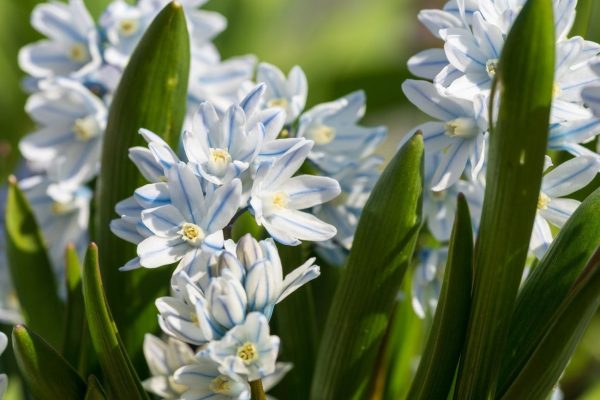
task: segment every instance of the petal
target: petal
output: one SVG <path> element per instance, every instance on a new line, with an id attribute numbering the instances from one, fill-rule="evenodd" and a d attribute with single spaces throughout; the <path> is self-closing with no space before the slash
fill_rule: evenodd
<path id="1" fill-rule="evenodd" d="M 424 81 L 406 80 L 402 85 L 403 92 L 409 100 L 417 107 L 424 112 L 439 120 L 446 121 L 454 119 L 458 117 L 467 115 L 472 109 L 472 105 L 466 101 L 447 97 L 441 94 L 432 83 Z"/>
<path id="2" fill-rule="evenodd" d="M 464 170 L 469 156 L 471 145 L 471 141 L 458 139 L 448 149 L 443 155 L 439 165 L 432 178 L 431 186 L 431 190 L 437 191 L 441 191 L 446 189 L 458 181 Z"/>
<path id="3" fill-rule="evenodd" d="M 145 358 L 152 375 L 169 375 L 170 373 L 166 360 L 167 344 L 152 334 L 145 334 L 143 346 L 143 350 Z"/>
<path id="4" fill-rule="evenodd" d="M 132 243 L 137 244 L 144 240 L 145 238 L 144 236 L 140 235 L 136 228 L 136 223 L 130 223 L 122 219 L 115 219 L 110 222 L 110 226 L 111 232 L 120 238 L 127 241 Z"/>
<path id="5" fill-rule="evenodd" d="M 161 182 L 159 183 L 154 183 L 145 185 L 135 190 L 134 195 L 135 200 L 139 203 L 141 207 L 146 208 L 152 208 L 167 204 L 171 201 L 168 184 Z"/>
<path id="6" fill-rule="evenodd" d="M 137 253 L 140 258 L 140 262 L 143 267 L 150 268 L 155 268 L 168 265 L 179 261 L 189 249 L 189 245 L 179 238 L 164 238 L 156 236 L 151 236 L 140 243 L 137 248 Z"/>
<path id="7" fill-rule="evenodd" d="M 209 234 L 220 230 L 227 226 L 237 211 L 239 207 L 241 199 L 241 181 L 238 179 L 234 179 L 229 183 L 220 187 L 211 196 L 207 198 L 209 205 L 207 213 L 203 218 L 204 226 Z"/>
<path id="8" fill-rule="evenodd" d="M 334 179 L 322 176 L 302 175 L 293 177 L 288 180 L 280 186 L 280 190 L 287 194 L 289 201 L 288 207 L 299 210 L 304 209 L 327 202 L 338 196 L 341 192 L 339 183 Z"/>
<path id="9" fill-rule="evenodd" d="M 183 216 L 186 221 L 199 225 L 205 211 L 205 198 L 199 180 L 187 165 L 183 163 L 179 163 L 178 165 L 174 166 L 167 171 L 168 181 L 168 186 L 172 204 L 176 207 Z"/>
<path id="10" fill-rule="evenodd" d="M 547 208 L 539 211 L 540 213 L 546 220 L 559 228 L 563 226 L 580 204 L 578 200 L 558 198 L 560 199 L 552 199 Z"/>
<path id="11" fill-rule="evenodd" d="M 305 161 L 313 146 L 314 142 L 307 140 L 301 140 L 286 153 L 275 161 L 271 166 L 267 167 L 267 173 L 262 183 L 264 188 L 276 188 L 296 173 Z"/>
<path id="12" fill-rule="evenodd" d="M 570 194 L 588 185 L 594 178 L 600 169 L 600 163 L 597 158 L 586 156 L 580 156 L 567 161 L 555 168 L 544 176 L 542 186 L 542 191 L 552 198 L 559 197 Z"/>
<path id="13" fill-rule="evenodd" d="M 163 206 L 142 211 L 141 216 L 143 222 L 146 227 L 156 235 L 164 237 L 172 237 L 175 233 L 185 221 L 180 212 L 172 205 L 168 204 Z"/>
<path id="14" fill-rule="evenodd" d="M 535 254 L 538 259 L 541 259 L 545 253 L 553 239 L 551 231 L 549 226 L 546 220 L 541 216 L 538 213 L 535 218 L 533 230 L 531 239 L 529 247 Z"/>
<path id="15" fill-rule="evenodd" d="M 556 148 L 564 143 L 584 143 L 595 137 L 600 131 L 600 119 L 596 118 L 592 118 L 580 121 L 567 122 L 560 124 L 554 124 L 550 127 L 549 146 L 551 148 Z"/>
<path id="16" fill-rule="evenodd" d="M 419 20 L 435 37 L 441 38 L 440 32 L 449 28 L 459 27 L 463 25 L 461 20 L 456 16 L 446 11 L 435 9 L 430 9 L 426 10 L 421 10 L 418 15 Z"/>
<path id="17" fill-rule="evenodd" d="M 269 224 L 265 223 L 265 228 L 270 232 L 275 225 L 278 231 L 284 231 L 291 237 L 301 240 L 310 241 L 322 241 L 330 239 L 335 236 L 337 231 L 335 227 L 324 222 L 312 215 L 301 211 L 286 209 L 281 209 L 267 217 Z"/>
<path id="18" fill-rule="evenodd" d="M 470 32 L 466 30 L 458 28 L 448 29 L 448 34 L 445 40 L 444 50 L 449 61 L 454 67 L 463 72 L 474 71 L 485 71 L 488 58 L 481 50 Z"/>
<path id="19" fill-rule="evenodd" d="M 133 147 L 129 149 L 129 158 L 137 167 L 140 172 L 144 177 L 144 178 L 150 182 L 157 182 L 161 181 L 161 177 L 164 177 L 164 171 L 162 165 L 157 162 L 152 152 L 146 148 L 137 146 L 139 147 Z"/>
<path id="20" fill-rule="evenodd" d="M 283 281 L 281 293 L 277 300 L 277 304 L 283 300 L 290 294 L 308 282 L 316 278 L 320 275 L 320 267 L 314 264 L 315 258 L 311 258 L 302 265 L 286 275 Z"/>

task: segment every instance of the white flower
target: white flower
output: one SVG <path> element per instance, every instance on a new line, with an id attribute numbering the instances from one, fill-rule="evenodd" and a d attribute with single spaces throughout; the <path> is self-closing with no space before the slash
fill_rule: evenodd
<path id="1" fill-rule="evenodd" d="M 272 163 L 264 163 L 259 166 L 251 191 L 250 206 L 258 224 L 263 226 L 276 241 L 288 245 L 299 245 L 301 240 L 320 241 L 329 239 L 337 233 L 335 227 L 325 223 L 308 213 L 300 211 L 326 202 L 336 197 L 340 192 L 339 184 L 333 179 L 325 177 L 307 175 L 293 176 L 303 163 L 311 150 L 313 142 L 302 140 Z"/>
<path id="2" fill-rule="evenodd" d="M 8 380 L 7 375 L 3 374 L 0 374 L 0 399 L 3 398 L 7 388 Z M 8 342 L 8 340 L 4 333 L 0 332 L 0 356 L 4 352 L 7 346 Z"/>
<path id="3" fill-rule="evenodd" d="M 34 28 L 48 38 L 26 46 L 19 52 L 19 64 L 23 70 L 35 77 L 41 78 L 57 76 L 66 76 L 81 77 L 100 67 L 101 63 L 98 34 L 94 23 L 82 0 L 71 0 L 66 4 L 59 2 L 47 3 L 36 6 L 32 13 L 31 22 Z"/>
<path id="4" fill-rule="evenodd" d="M 412 305 L 416 315 L 423 320 L 428 314 L 432 316 L 435 311 L 441 290 L 448 253 L 448 247 L 444 247 L 437 249 L 425 249 L 420 252 L 419 257 L 419 262 L 413 274 L 412 281 Z"/>
<path id="5" fill-rule="evenodd" d="M 305 107 L 308 90 L 308 85 L 306 77 L 299 65 L 292 68 L 287 78 L 284 75 L 277 67 L 267 63 L 260 63 L 258 67 L 256 78 L 257 82 L 263 82 L 267 84 L 267 90 L 266 97 L 267 107 L 277 107 L 285 109 L 287 117 L 286 122 L 289 124 L 296 120 Z"/>
<path id="6" fill-rule="evenodd" d="M 204 248 L 213 249 L 220 249 L 223 244 L 223 234 L 222 229 L 229 224 L 239 207 L 241 194 L 241 182 L 236 178 L 227 184 L 216 189 L 210 187 L 208 193 L 204 194 L 200 181 L 186 164 L 181 163 L 168 170 L 166 184 L 153 184 L 147 186 L 164 189 L 165 185 L 168 190 L 168 197 L 171 203 L 144 210 L 142 214 L 142 222 L 154 234 L 138 244 L 138 254 L 142 266 L 149 268 L 154 268 L 170 264 L 179 261 L 187 254 L 192 254 Z"/>
<path id="7" fill-rule="evenodd" d="M 487 129 L 485 98 L 477 96 L 473 101 L 451 97 L 440 92 L 435 85 L 425 81 L 406 80 L 402 86 L 403 90 L 408 99 L 424 112 L 441 121 L 438 122 L 428 122 L 417 127 L 412 131 L 422 131 L 426 150 L 430 154 L 441 152 L 442 156 L 439 165 L 433 175 L 431 183 L 431 190 L 438 191 L 444 190 L 458 181 L 469 162 L 472 176 L 476 176 L 483 166 L 485 151 L 485 133 Z"/>
<path id="8" fill-rule="evenodd" d="M 537 210 L 530 246 L 536 257 L 541 258 L 549 246 L 553 239 L 549 223 L 560 229 L 580 204 L 577 200 L 569 199 L 564 197 L 585 187 L 591 182 L 600 170 L 600 161 L 597 157 L 581 156 L 565 162 L 544 175 L 541 190 L 538 201 Z M 547 168 L 551 165 L 551 160 L 547 157 Z"/>
<path id="9" fill-rule="evenodd" d="M 276 360 L 279 349 L 280 339 L 276 336 L 270 336 L 268 322 L 265 316 L 259 313 L 253 312 L 248 315 L 244 323 L 233 328 L 220 340 L 210 342 L 204 349 L 199 352 L 197 357 L 209 358 L 217 362 L 228 375 L 237 374 L 244 376 L 250 381 L 258 380 L 273 373 L 276 367 Z"/>
<path id="10" fill-rule="evenodd" d="M 183 366 L 196 362 L 194 353 L 189 345 L 173 338 L 169 338 L 164 341 L 150 334 L 146 334 L 144 338 L 143 351 L 151 374 L 150 378 L 146 379 L 143 383 L 144 388 L 149 392 L 165 399 L 172 400 L 178 399 L 189 388 L 173 379 L 175 372 Z"/>
<path id="11" fill-rule="evenodd" d="M 42 232 L 48 248 L 51 261 L 57 276 L 57 282 L 64 287 L 64 257 L 66 246 L 73 243 L 78 253 L 82 257 L 88 244 L 88 231 L 90 211 L 90 203 L 92 196 L 91 190 L 85 186 L 75 187 L 61 185 L 60 183 L 54 183 L 43 177 L 37 176 L 22 180 L 19 184 L 26 196 L 32 208 L 38 224 Z"/>
<path id="12" fill-rule="evenodd" d="M 42 91 L 34 94 L 27 100 L 26 109 L 29 114 L 40 126 L 39 130 L 22 139 L 19 146 L 21 152 L 33 165 L 47 170 L 52 177 L 65 185 L 74 186 L 87 182 L 97 174 L 107 116 L 107 108 L 101 101 L 80 83 L 65 79 L 57 79 L 52 84 L 42 85 Z"/>
<path id="13" fill-rule="evenodd" d="M 354 162 L 371 154 L 386 136 L 386 127 L 365 128 L 358 125 L 358 121 L 364 116 L 366 99 L 363 91 L 357 91 L 332 102 L 320 104 L 305 113 L 301 116 L 298 131 L 298 136 L 311 140 L 315 143 L 308 158 L 329 172 L 335 172 L 350 162 Z"/>
<path id="14" fill-rule="evenodd" d="M 583 100 L 590 108 L 594 113 L 596 117 L 600 117 L 600 86 L 592 86 L 583 88 L 581 95 Z M 595 62 L 590 64 L 591 70 L 597 75 L 595 76 L 600 76 L 600 62 Z"/>
<path id="15" fill-rule="evenodd" d="M 192 129 L 184 133 L 183 144 L 189 163 L 194 167 L 197 174 L 213 184 L 222 185 L 240 176 L 242 172 L 246 171 L 260 150 L 263 136 L 262 125 L 258 124 L 247 128 L 246 116 L 242 108 L 236 105 L 231 105 L 220 119 L 211 103 L 203 102 L 194 117 Z"/>

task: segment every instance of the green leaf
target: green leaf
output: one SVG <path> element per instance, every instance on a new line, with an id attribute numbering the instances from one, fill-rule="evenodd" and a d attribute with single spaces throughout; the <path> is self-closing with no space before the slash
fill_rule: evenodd
<path id="1" fill-rule="evenodd" d="M 12 338 L 12 344 L 17 362 L 20 370 L 32 395 L 37 399 L 44 400 L 54 400 L 58 399 L 65 400 L 77 400 L 83 398 L 87 389 L 84 381 L 59 353 L 40 337 L 23 325 L 18 325 L 13 329 Z"/>
<path id="2" fill-rule="evenodd" d="M 480 227 L 474 257 L 475 280 L 472 306 L 463 361 L 459 373 L 457 394 L 459 399 L 486 399 L 494 395 L 512 313 L 526 259 L 541 183 L 545 151 L 547 146 L 549 118 L 553 84 L 555 42 L 552 0 L 528 0 L 517 18 L 507 38 L 499 64 L 496 86 L 500 94 L 501 101 L 497 125 L 490 133 L 489 159 L 486 178 L 487 183 Z"/>
<path id="3" fill-rule="evenodd" d="M 277 335 L 281 338 L 281 355 L 282 359 L 293 364 L 295 373 L 287 374 L 283 381 L 274 388 L 273 394 L 278 398 L 303 400 L 309 398 L 311 380 L 316 358 L 317 344 L 317 335 L 316 314 L 311 283 L 301 288 L 281 303 L 277 305 L 274 316 Z M 279 253 L 282 261 L 284 276 L 306 261 L 302 246 L 278 246 Z"/>
<path id="4" fill-rule="evenodd" d="M 458 198 L 456 216 L 449 248 L 448 259 L 446 267 L 444 281 L 428 340 L 408 396 L 409 399 L 443 399 L 448 397 L 454 378 L 463 346 L 467 327 L 471 301 L 473 258 L 473 237 L 470 214 L 466 200 L 462 194 Z"/>
<path id="5" fill-rule="evenodd" d="M 85 316 L 85 308 L 83 300 L 81 273 L 82 268 L 78 258 L 77 252 L 74 246 L 68 245 L 66 255 L 66 277 L 67 301 L 65 311 L 65 324 L 62 348 L 62 354 L 70 364 L 76 366 L 80 373 L 85 374 L 87 365 L 87 360 L 89 353 L 89 333 Z"/>
<path id="6" fill-rule="evenodd" d="M 147 30 L 129 61 L 111 105 L 104 141 L 101 172 L 98 181 L 97 196 L 97 239 L 101 252 L 100 257 L 110 305 L 126 346 L 137 366 L 144 366 L 142 348 L 144 334 L 158 329 L 154 299 L 167 294 L 171 271 L 167 268 L 149 271 L 144 269 L 123 273 L 117 270 L 136 255 L 136 246 L 113 235 L 109 228 L 110 221 L 117 217 L 114 208 L 116 203 L 132 195 L 135 189 L 147 183 L 128 157 L 128 148 L 147 144 L 138 133 L 139 128 L 147 128 L 159 135 L 173 148 L 177 147 L 186 108 L 187 86 L 190 57 L 190 48 L 184 12 L 180 3 L 172 2 L 163 9 Z"/>
<path id="7" fill-rule="evenodd" d="M 568 37 L 581 36 L 585 38 L 588 36 L 589 28 L 590 21 L 592 16 L 592 12 L 593 0 L 578 0 L 576 7 L 575 20 Z"/>
<path id="8" fill-rule="evenodd" d="M 42 234 L 37 224 L 29 203 L 12 176 L 9 180 L 5 216 L 5 227 L 7 242 L 7 255 L 12 281 L 16 291 L 25 321 L 29 326 L 51 344 L 56 347 L 60 347 L 62 337 L 63 305 L 58 296 L 54 273 L 46 249 Z"/>
<path id="9" fill-rule="evenodd" d="M 563 303 L 560 306 L 552 319 L 552 323 L 523 368 L 505 393 L 503 393 L 502 399 L 542 399 L 549 395 L 568 363 L 587 327 L 594 316 L 600 305 L 600 247 L 596 252 Z"/>
<path id="10" fill-rule="evenodd" d="M 335 294 L 319 350 L 311 394 L 313 399 L 363 399 L 368 388 L 382 339 L 387 329 L 395 304 L 395 299 L 412 256 L 421 224 L 423 141 L 421 134 L 417 134 L 406 143 L 386 168 L 373 191 L 363 211 L 356 233 L 348 264 Z"/>
<path id="11" fill-rule="evenodd" d="M 498 387 L 504 391 L 526 362 L 541 339 L 546 333 L 556 310 L 565 299 L 600 242 L 600 189 L 596 189 L 577 209 L 560 231 L 543 258 L 528 278 L 519 293 L 508 336 L 507 344 Z"/>
<path id="12" fill-rule="evenodd" d="M 100 383 L 96 377 L 92 375 L 88 379 L 88 388 L 84 400 L 105 400 L 106 396 L 102 387 Z"/>
<path id="13" fill-rule="evenodd" d="M 148 398 L 126 352 L 111 314 L 107 301 L 102 283 L 98 261 L 98 247 L 91 243 L 85 256 L 83 274 L 83 293 L 87 318 L 93 345 L 99 360 L 110 394 L 110 398 L 127 400 L 144 399 Z"/>

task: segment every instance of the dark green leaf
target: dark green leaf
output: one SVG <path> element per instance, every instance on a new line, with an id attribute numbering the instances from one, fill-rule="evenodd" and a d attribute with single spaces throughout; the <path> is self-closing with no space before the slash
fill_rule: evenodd
<path id="1" fill-rule="evenodd" d="M 104 391 L 102 387 L 96 377 L 92 375 L 88 379 L 88 388 L 84 400 L 105 400 L 106 398 Z"/>
<path id="2" fill-rule="evenodd" d="M 473 265 L 473 237 L 470 214 L 466 200 L 462 194 L 458 196 L 457 210 L 449 250 L 444 280 L 433 323 L 418 369 L 408 396 L 409 400 L 428 399 L 434 400 L 447 398 L 453 382 L 465 338 L 471 302 L 472 273 Z"/>
<path id="3" fill-rule="evenodd" d="M 7 242 L 7 255 L 12 279 L 20 304 L 22 313 L 27 324 L 53 346 L 60 347 L 62 336 L 63 306 L 58 296 L 54 274 L 41 233 L 36 222 L 29 203 L 12 176 L 9 180 L 5 217 L 5 226 Z"/>
<path id="4" fill-rule="evenodd" d="M 501 101 L 497 125 L 490 133 L 490 145 L 486 179 L 487 183 L 480 227 L 474 258 L 474 290 L 465 351 L 458 378 L 458 399 L 487 399 L 494 395 L 512 313 L 527 255 L 540 190 L 545 152 L 547 145 L 549 118 L 553 86 L 555 41 L 552 0 L 529 0 L 521 11 L 508 35 L 499 64 L 496 87 L 499 92 Z"/>
<path id="5" fill-rule="evenodd" d="M 138 367 L 143 366 L 142 344 L 144 334 L 158 329 L 154 299 L 167 294 L 171 271 L 167 268 L 151 271 L 142 269 L 126 273 L 118 272 L 119 268 L 136 256 L 135 246 L 113 235 L 109 229 L 110 220 L 117 217 L 114 211 L 116 203 L 132 195 L 136 188 L 146 183 L 134 164 L 128 159 L 128 148 L 146 144 L 137 131 L 141 128 L 147 128 L 159 135 L 176 150 L 186 108 L 187 86 L 190 57 L 190 48 L 184 12 L 180 3 L 172 2 L 163 9 L 145 33 L 129 62 L 111 105 L 105 137 L 102 158 L 102 168 L 98 182 L 97 213 L 97 238 L 101 251 L 100 257 L 110 305 L 123 336 L 124 343 Z"/>
<path id="6" fill-rule="evenodd" d="M 521 369 L 547 331 L 553 316 L 559 306 L 563 302 L 600 242 L 600 189 L 598 189 L 583 202 L 563 227 L 540 263 L 528 278 L 518 296 L 508 336 L 507 345 L 498 387 L 504 391 Z"/>
<path id="7" fill-rule="evenodd" d="M 84 381 L 59 353 L 40 337 L 23 325 L 16 325 L 12 334 L 12 344 L 17 362 L 29 389 L 34 397 L 41 400 L 78 400 L 84 397 L 86 390 L 86 385 Z"/>
<path id="8" fill-rule="evenodd" d="M 363 399 L 369 386 L 382 339 L 387 329 L 395 304 L 395 300 L 413 252 L 421 223 L 423 140 L 421 135 L 417 134 L 406 143 L 386 168 L 373 191 L 363 211 L 356 233 L 348 264 L 335 294 L 319 350 L 312 388 L 312 399 Z"/>
<path id="9" fill-rule="evenodd" d="M 568 37 L 577 36 L 581 36 L 585 38 L 588 36 L 589 26 L 592 15 L 593 0 L 578 0 L 576 7 L 575 20 Z"/>
<path id="10" fill-rule="evenodd" d="M 95 244 L 90 244 L 85 257 L 83 273 L 83 294 L 87 319 L 94 348 L 103 371 L 103 375 L 106 380 L 111 399 L 121 399 L 125 400 L 148 399 L 139 379 L 128 357 L 111 314 L 103 287 L 98 262 L 98 249 Z"/>
<path id="11" fill-rule="evenodd" d="M 547 397 L 557 383 L 568 363 L 587 327 L 600 306 L 600 248 L 599 248 L 561 305 L 552 319 L 552 323 L 516 378 L 501 398 L 508 400 L 513 399 L 543 399 Z"/>

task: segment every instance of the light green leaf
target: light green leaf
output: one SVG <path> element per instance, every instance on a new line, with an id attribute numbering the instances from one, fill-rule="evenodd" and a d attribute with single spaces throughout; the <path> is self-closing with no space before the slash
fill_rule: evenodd
<path id="1" fill-rule="evenodd" d="M 19 188 L 15 179 L 11 177 L 8 184 L 8 190 L 5 214 L 5 227 L 7 243 L 7 255 L 12 281 L 16 291 L 25 321 L 30 327 L 53 346 L 60 347 L 62 338 L 63 314 L 63 305 L 58 296 L 54 274 L 43 238 L 35 219 L 31 208 L 23 193 Z"/>
<path id="2" fill-rule="evenodd" d="M 421 223 L 423 140 L 421 135 L 417 134 L 406 143 L 386 168 L 373 191 L 363 211 L 357 230 L 347 266 L 335 294 L 319 350 L 311 394 L 312 399 L 360 399 L 364 398 L 374 371 L 374 366 L 382 339 L 387 329 L 395 304 L 395 300 L 414 250 Z"/>
<path id="3" fill-rule="evenodd" d="M 600 189 L 596 189 L 577 209 L 558 234 L 544 257 L 528 278 L 518 295 L 510 329 L 498 387 L 504 391 L 526 362 L 541 339 L 545 334 L 558 307 L 565 299 L 600 242 Z"/>
<path id="4" fill-rule="evenodd" d="M 508 35 L 499 64 L 496 86 L 501 100 L 497 125 L 490 133 L 489 161 L 487 168 L 485 197 L 479 233 L 474 255 L 475 265 L 474 291 L 464 356 L 459 372 L 457 393 L 459 399 L 486 399 L 494 396 L 512 313 L 527 255 L 529 242 L 536 212 L 548 134 L 549 118 L 553 84 L 555 43 L 552 0 L 529 0 L 521 11 Z"/>
<path id="5" fill-rule="evenodd" d="M 450 392 L 463 346 L 467 327 L 471 301 L 473 258 L 473 237 L 470 214 L 466 200 L 462 194 L 458 198 L 456 216 L 449 248 L 448 261 L 446 265 L 444 281 L 427 343 L 409 393 L 408 399 L 421 400 L 429 399 L 433 400 L 447 398 Z"/>
<path id="6" fill-rule="evenodd" d="M 171 271 L 167 268 L 151 271 L 143 269 L 125 273 L 119 272 L 119 268 L 136 256 L 135 246 L 113 235 L 109 228 L 110 221 L 117 217 L 114 208 L 116 203 L 132 195 L 136 188 L 146 183 L 134 164 L 128 159 L 128 148 L 146 143 L 138 133 L 139 128 L 147 128 L 159 135 L 176 150 L 186 108 L 187 86 L 190 57 L 190 48 L 184 12 L 180 3 L 172 2 L 163 9 L 147 30 L 129 61 L 111 105 L 105 137 L 102 158 L 102 166 L 97 189 L 97 239 L 101 252 L 102 268 L 110 304 L 126 346 L 139 369 L 144 367 L 142 349 L 144 333 L 157 331 L 157 323 L 154 299 L 167 294 Z"/>
<path id="7" fill-rule="evenodd" d="M 103 375 L 108 385 L 107 389 L 111 399 L 124 400 L 149 399 L 128 357 L 111 314 L 102 283 L 98 261 L 98 247 L 91 243 L 85 256 L 83 274 L 83 292 L 86 314 L 93 345 L 102 369 Z"/>
<path id="8" fill-rule="evenodd" d="M 17 362 L 20 370 L 32 395 L 38 400 L 77 400 L 84 397 L 86 390 L 86 385 L 84 381 L 59 353 L 40 337 L 23 325 L 18 325 L 13 329 L 12 338 L 12 344 Z"/>
<path id="9" fill-rule="evenodd" d="M 590 21 L 592 16 L 592 12 L 593 0 L 578 0 L 576 7 L 575 20 L 568 37 L 581 36 L 585 38 L 588 36 L 589 28 Z"/>
<path id="10" fill-rule="evenodd" d="M 556 384 L 568 363 L 587 327 L 600 306 L 600 247 L 596 252 L 564 301 L 558 309 L 552 319 L 552 323 L 518 375 L 506 392 L 502 394 L 502 399 L 542 399 L 548 396 Z"/>

